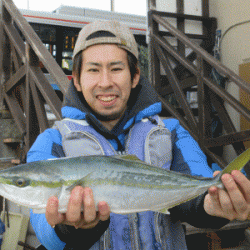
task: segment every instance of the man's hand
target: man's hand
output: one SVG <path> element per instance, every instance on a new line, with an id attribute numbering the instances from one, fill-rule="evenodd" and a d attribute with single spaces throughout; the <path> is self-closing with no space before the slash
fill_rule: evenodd
<path id="1" fill-rule="evenodd" d="M 46 218 L 48 223 L 53 227 L 57 224 L 61 223 L 73 226 L 76 228 L 88 229 L 96 226 L 100 220 L 104 221 L 108 219 L 110 214 L 110 209 L 106 202 L 99 202 L 98 207 L 98 212 L 96 212 L 93 194 L 92 190 L 89 188 L 84 188 L 77 186 L 72 190 L 70 198 L 68 205 L 67 212 L 63 214 L 58 212 L 58 205 L 59 203 L 57 197 L 50 197 L 47 204 L 46 211 Z M 81 211 L 81 210 L 83 204 L 84 210 L 85 211 Z"/>
<path id="2" fill-rule="evenodd" d="M 250 181 L 239 171 L 235 170 L 230 174 L 224 174 L 221 179 L 225 187 L 225 190 L 214 187 L 211 187 L 208 192 L 205 198 L 204 204 L 204 208 L 207 213 L 211 215 L 225 218 L 231 220 L 237 219 L 240 220 L 245 220 L 250 219 Z M 216 175 L 220 172 L 215 172 L 214 175 Z"/>

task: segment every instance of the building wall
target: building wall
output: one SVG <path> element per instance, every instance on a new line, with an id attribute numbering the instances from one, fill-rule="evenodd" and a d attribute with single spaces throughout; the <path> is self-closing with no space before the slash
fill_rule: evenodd
<path id="1" fill-rule="evenodd" d="M 184 1 L 184 14 L 194 15 L 201 16 L 202 14 L 202 0 L 187 0 L 189 1 Z M 156 0 L 156 8 L 157 10 L 166 12 L 175 13 L 177 12 L 177 7 L 176 9 L 177 3 L 175 2 L 180 0 Z M 198 34 L 202 34 L 202 24 L 203 23 L 195 21 L 187 20 L 185 22 L 185 32 L 187 33 Z M 168 21 L 173 25 L 176 27 L 176 20 L 174 19 L 169 18 Z M 163 29 L 159 28 L 161 29 L 159 30 L 165 30 Z"/>
<path id="2" fill-rule="evenodd" d="M 237 74 L 239 74 L 239 65 L 245 62 L 250 61 L 250 22 L 237 26 L 229 30 L 224 37 L 221 42 L 221 62 Z M 236 24 L 247 21 L 250 21 L 250 6 L 249 1 L 241 0 L 210 0 L 209 3 L 210 17 L 216 17 L 218 22 L 218 27 L 222 32 L 222 37 L 227 29 Z M 227 107 L 229 114 L 233 119 L 233 122 L 237 130 L 240 130 L 240 116 L 228 104 Z M 228 91 L 232 94 L 239 100 L 239 90 L 237 86 L 233 83 L 229 83 L 227 87 Z M 231 147 L 226 147 L 225 154 L 226 159 L 230 161 L 236 156 L 232 151 Z"/>
<path id="3" fill-rule="evenodd" d="M 202 0 L 187 0 L 189 1 L 184 1 L 184 13 L 187 14 L 193 15 L 197 15 L 201 16 L 202 14 Z M 163 0 L 156 0 L 156 5 L 157 9 L 163 11 L 167 12 L 171 12 L 176 13 L 176 1 L 179 1 L 177 0 L 167 0 L 169 1 Z"/>

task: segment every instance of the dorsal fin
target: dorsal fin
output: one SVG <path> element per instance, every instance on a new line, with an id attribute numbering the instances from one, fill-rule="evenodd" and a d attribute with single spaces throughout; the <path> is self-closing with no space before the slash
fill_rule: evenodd
<path id="1" fill-rule="evenodd" d="M 135 155 L 134 155 L 128 154 L 130 155 L 119 155 L 111 156 L 118 159 L 130 160 L 133 161 L 142 161 Z"/>

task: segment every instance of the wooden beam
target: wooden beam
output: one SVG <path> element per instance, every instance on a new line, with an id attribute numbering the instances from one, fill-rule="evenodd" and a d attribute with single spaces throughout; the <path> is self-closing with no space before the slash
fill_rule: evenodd
<path id="1" fill-rule="evenodd" d="M 202 0 L 202 16 L 205 17 L 209 17 L 209 0 Z"/>
<path id="2" fill-rule="evenodd" d="M 246 130 L 248 131 L 244 131 L 236 132 L 232 133 L 220 136 L 220 137 L 208 139 L 205 140 L 205 146 L 209 148 L 211 147 L 224 146 L 239 142 L 241 142 L 250 141 L 250 130 Z M 244 149 L 243 150 L 244 152 Z"/>
<path id="3" fill-rule="evenodd" d="M 9 110 L 10 110 L 13 117 L 18 127 L 21 134 L 25 134 L 26 132 L 25 122 L 25 118 L 23 112 L 23 111 L 20 106 L 16 99 L 13 95 L 7 95 L 5 92 L 4 97 L 5 101 L 6 100 Z"/>
<path id="4" fill-rule="evenodd" d="M 44 104 L 42 101 L 42 96 L 36 87 L 32 79 L 30 82 L 30 84 L 32 96 L 35 106 L 35 108 L 39 125 L 41 132 L 42 132 L 48 128 L 49 128 L 49 124 L 46 113 L 45 109 Z"/>
<path id="5" fill-rule="evenodd" d="M 26 128 L 26 133 L 25 137 L 26 141 L 25 148 L 25 153 L 28 153 L 27 152 L 32 145 L 39 134 L 40 133 L 40 129 L 38 124 L 38 119 L 35 107 L 34 99 L 32 95 L 31 87 L 31 83 L 32 79 L 30 73 L 30 69 L 31 65 L 37 65 L 40 63 L 36 60 L 36 56 L 34 59 L 33 56 L 32 49 L 28 43 L 27 42 L 25 46 L 26 48 L 26 55 L 27 61 L 25 65 L 26 67 L 26 89 L 25 87 L 26 92 L 25 107 Z"/>
<path id="6" fill-rule="evenodd" d="M 18 84 L 19 86 L 21 79 L 22 81 L 25 76 L 25 65 L 23 65 L 23 66 L 19 68 L 17 72 L 5 83 L 5 90 L 6 92 L 10 92 L 13 91 L 14 87 L 15 88 Z"/>
<path id="7" fill-rule="evenodd" d="M 184 33 L 185 33 L 185 19 L 181 17 L 178 17 L 177 20 L 177 29 Z M 177 2 L 176 0 L 177 13 L 180 14 L 184 14 L 184 0 L 178 0 Z M 179 40 L 177 40 L 177 50 L 181 55 L 185 57 L 185 44 L 183 43 Z"/>
<path id="8" fill-rule="evenodd" d="M 169 60 L 162 49 L 156 44 L 155 43 L 155 48 L 157 55 L 161 62 L 171 85 L 174 91 L 176 99 L 183 110 L 186 116 L 188 124 L 189 124 L 190 130 L 194 131 L 194 133 L 197 133 L 197 124 L 195 119 L 191 110 L 184 94 L 178 80 L 171 67 Z"/>

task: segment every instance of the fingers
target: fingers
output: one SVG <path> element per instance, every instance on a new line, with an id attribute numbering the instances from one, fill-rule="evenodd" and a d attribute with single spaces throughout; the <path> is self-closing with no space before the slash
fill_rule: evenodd
<path id="1" fill-rule="evenodd" d="M 245 220 L 250 219 L 250 182 L 239 170 L 235 170 L 230 174 L 224 174 L 221 178 L 225 189 L 219 189 L 215 187 L 211 187 L 209 190 L 208 195 L 206 195 L 204 203 L 204 208 L 207 213 L 211 215 L 226 218 L 230 220 L 238 219 L 239 220 Z M 215 171 L 214 176 L 215 176 L 219 173 Z"/>
<path id="2" fill-rule="evenodd" d="M 110 215 L 110 209 L 107 203 L 103 201 L 102 201 L 100 202 L 99 202 L 98 206 L 99 214 L 99 218 L 101 221 L 105 221 L 108 220 L 108 219 Z"/>
<path id="3" fill-rule="evenodd" d="M 224 217 L 230 220 L 230 221 L 235 219 L 237 215 L 237 214 L 234 208 L 231 198 L 228 193 L 227 191 L 219 189 L 218 192 L 219 199 L 221 208 L 222 215 L 225 215 L 222 217 Z"/>
<path id="4" fill-rule="evenodd" d="M 235 182 L 232 176 L 228 174 L 226 174 L 222 176 L 222 181 L 226 189 L 231 200 L 232 201 L 235 208 L 236 210 L 237 208 L 237 207 L 241 205 L 244 199 L 244 197 L 242 193 Z"/>
<path id="5" fill-rule="evenodd" d="M 97 224 L 99 220 L 96 215 L 97 215 L 95 205 L 93 193 L 91 189 L 89 188 L 84 188 L 80 186 L 77 186 L 72 190 L 68 205 L 67 211 L 66 214 L 66 219 L 64 222 L 65 224 L 75 226 L 75 228 L 89 228 L 93 227 Z"/>
<path id="6" fill-rule="evenodd" d="M 66 214 L 66 219 L 63 223 L 74 226 L 77 228 L 87 229 L 95 227 L 98 224 L 99 220 L 107 220 L 109 217 L 109 209 L 108 205 L 104 202 L 103 203 L 102 201 L 100 206 L 98 206 L 99 210 L 97 213 L 96 209 L 93 192 L 92 189 L 87 187 L 85 188 L 78 186 L 72 190 L 72 191 L 69 202 L 68 207 Z"/>
<path id="7" fill-rule="evenodd" d="M 46 212 L 45 217 L 46 215 L 47 222 L 53 227 L 57 224 L 59 224 L 63 222 L 64 220 L 64 216 L 58 212 L 59 203 L 57 198 L 55 197 L 50 197 L 47 203 Z"/>
<path id="8" fill-rule="evenodd" d="M 58 199 L 55 197 L 51 197 L 48 201 L 46 211 L 46 218 L 48 222 L 51 226 L 55 226 L 56 224 L 63 223 L 69 225 L 75 226 L 75 228 L 81 228 L 86 229 L 91 228 L 96 226 L 100 220 L 104 221 L 108 219 L 110 214 L 110 209 L 106 202 L 100 202 L 98 205 L 98 213 L 96 210 L 93 192 L 92 192 L 91 188 L 85 188 L 78 186 L 72 190 L 69 201 L 66 213 L 62 214 L 58 212 Z"/>
<path id="9" fill-rule="evenodd" d="M 66 214 L 66 220 L 71 223 L 75 223 L 78 222 L 81 218 L 81 210 L 83 202 L 83 188 L 79 186 L 76 186 L 72 191 L 70 197 Z"/>
<path id="10" fill-rule="evenodd" d="M 98 212 L 96 212 L 96 210 L 93 193 L 91 189 L 89 188 L 85 188 L 84 191 L 84 206 L 83 219 L 79 227 L 86 229 L 92 228 L 96 226 L 100 220 L 103 221 L 107 220 L 109 218 L 110 212 L 109 206 L 108 206 L 106 202 L 99 202 L 98 207 Z"/>
<path id="11" fill-rule="evenodd" d="M 235 181 L 239 186 L 241 191 L 244 196 L 244 199 L 245 197 L 247 203 L 250 203 L 250 182 L 246 176 L 242 173 L 239 171 L 232 171 L 232 173 L 231 174 Z"/>
<path id="12" fill-rule="evenodd" d="M 248 195 L 249 189 L 248 184 L 249 186 L 249 181 L 244 179 L 246 178 L 238 171 L 233 171 L 232 175 L 226 174 L 222 176 L 222 181 L 227 191 L 231 201 L 231 206 L 233 206 L 233 209 L 236 213 L 236 218 L 240 220 L 246 220 L 248 217 L 250 211 L 248 199 Z M 237 182 L 238 180 L 238 184 L 237 186 Z"/>
<path id="13" fill-rule="evenodd" d="M 204 208 L 206 212 L 210 215 L 215 216 L 220 216 L 219 212 L 221 207 L 219 198 L 218 191 L 216 187 L 211 187 L 208 191 L 208 193 L 205 198 L 204 204 Z"/>
<path id="14" fill-rule="evenodd" d="M 100 221 L 105 221 L 109 219 L 110 213 L 110 209 L 107 203 L 105 202 L 99 202 L 98 207 L 99 211 L 96 213 L 96 217 L 95 220 L 92 221 L 87 224 L 85 223 L 86 222 L 82 223 L 81 228 L 86 229 L 92 228 L 96 226 L 99 222 Z"/>
<path id="15" fill-rule="evenodd" d="M 96 211 L 94 199 L 93 193 L 91 189 L 89 188 L 85 188 L 84 191 L 84 197 L 83 201 L 84 211 L 84 219 L 86 223 L 89 223 L 95 220 L 96 218 Z"/>
<path id="16" fill-rule="evenodd" d="M 204 208 L 207 213 L 214 216 L 223 217 L 232 220 L 235 218 L 235 212 L 231 202 L 231 200 L 229 196 L 225 190 L 222 190 L 215 187 L 211 187 L 209 190 L 208 194 L 205 199 Z"/>

